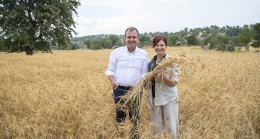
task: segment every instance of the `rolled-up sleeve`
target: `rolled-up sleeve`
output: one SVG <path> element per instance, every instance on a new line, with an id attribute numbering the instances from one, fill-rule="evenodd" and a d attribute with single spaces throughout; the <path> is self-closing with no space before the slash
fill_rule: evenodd
<path id="1" fill-rule="evenodd" d="M 116 62 L 115 51 L 114 51 L 112 52 L 111 53 L 109 58 L 109 62 L 107 70 L 105 72 L 106 77 L 107 76 L 111 75 L 115 75 L 116 66 Z"/>
<path id="2" fill-rule="evenodd" d="M 148 71 L 148 67 L 150 59 L 148 53 L 146 53 L 145 60 L 143 61 L 141 74 L 141 78 L 143 78 L 146 74 Z"/>

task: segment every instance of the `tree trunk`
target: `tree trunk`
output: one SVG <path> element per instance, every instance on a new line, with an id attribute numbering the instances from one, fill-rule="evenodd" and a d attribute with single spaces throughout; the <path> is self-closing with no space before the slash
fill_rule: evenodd
<path id="1" fill-rule="evenodd" d="M 33 50 L 30 46 L 26 46 L 25 49 L 27 55 L 33 55 Z"/>
<path id="2" fill-rule="evenodd" d="M 245 50 L 248 51 L 249 51 L 249 45 L 247 45 L 246 47 L 245 45 Z"/>

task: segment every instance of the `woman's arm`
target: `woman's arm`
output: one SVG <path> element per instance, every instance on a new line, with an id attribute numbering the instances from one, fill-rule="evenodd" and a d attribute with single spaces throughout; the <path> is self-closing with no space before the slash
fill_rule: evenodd
<path id="1" fill-rule="evenodd" d="M 166 76 L 167 74 L 160 71 L 156 72 L 156 73 L 155 77 L 159 79 L 159 80 L 164 82 L 165 83 L 169 86 L 173 87 L 177 85 L 179 76 L 180 74 L 180 69 L 179 65 L 176 64 L 172 65 L 169 69 L 169 71 L 172 73 L 168 76 Z"/>
<path id="2" fill-rule="evenodd" d="M 161 81 L 162 81 L 168 85 L 168 86 L 173 87 L 177 85 L 177 82 L 174 80 L 167 78 L 165 74 L 162 72 L 158 71 L 155 75 L 155 77 L 159 79 Z"/>

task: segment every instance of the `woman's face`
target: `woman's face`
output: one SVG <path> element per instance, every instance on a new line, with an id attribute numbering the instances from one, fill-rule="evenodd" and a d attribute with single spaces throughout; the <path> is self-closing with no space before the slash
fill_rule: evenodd
<path id="1" fill-rule="evenodd" d="M 161 40 L 153 47 L 155 52 L 156 52 L 157 55 L 164 55 L 166 52 L 167 47 L 164 41 L 162 40 Z"/>

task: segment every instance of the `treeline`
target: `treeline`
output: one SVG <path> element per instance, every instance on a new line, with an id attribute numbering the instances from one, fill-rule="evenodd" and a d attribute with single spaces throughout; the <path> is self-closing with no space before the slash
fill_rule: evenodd
<path id="1" fill-rule="evenodd" d="M 259 48 L 260 44 L 260 23 L 255 23 L 257 24 L 245 25 L 243 27 L 237 26 L 226 26 L 220 27 L 213 25 L 209 27 L 199 28 L 190 29 L 186 28 L 178 32 L 172 33 L 167 32 L 141 33 L 140 36 L 140 42 L 139 47 L 150 46 L 152 45 L 152 38 L 156 35 L 161 34 L 166 36 L 168 40 L 168 44 L 170 47 L 177 46 L 201 46 L 205 49 L 210 49 L 226 51 L 233 51 L 237 48 L 245 47 L 246 50 L 249 50 L 249 45 L 255 48 Z M 66 50 L 87 49 L 95 50 L 100 49 L 109 49 L 124 45 L 124 35 L 120 35 L 110 34 L 111 35 L 104 34 L 99 35 L 92 35 L 81 37 L 76 37 L 71 39 L 69 44 L 63 45 L 55 45 L 51 46 L 51 50 Z M 0 39 L 0 51 L 5 51 L 7 50 L 4 43 L 4 39 L 2 36 Z"/>
<path id="2" fill-rule="evenodd" d="M 234 51 L 237 46 L 238 48 L 245 47 L 248 51 L 250 45 L 258 49 L 260 45 L 260 23 L 249 25 L 244 25 L 243 27 L 237 26 L 226 26 L 220 27 L 213 25 L 209 27 L 189 29 L 187 28 L 175 33 L 170 32 L 140 33 L 140 47 L 148 46 L 152 46 L 152 38 L 156 35 L 161 34 L 166 36 L 168 40 L 168 46 L 201 46 L 205 49 L 212 49 L 226 51 Z M 114 35 L 116 34 L 106 35 L 103 34 L 99 35 L 92 35 L 81 37 L 72 38 L 71 43 L 73 45 L 68 45 L 65 49 L 94 49 L 92 50 L 101 49 L 109 49 L 124 45 L 123 39 L 125 35 Z"/>
<path id="3" fill-rule="evenodd" d="M 27 55 L 32 55 L 36 52 L 52 52 L 52 50 L 98 49 L 109 49 L 124 45 L 123 35 L 117 35 L 113 34 L 107 35 L 93 35 L 76 38 L 72 38 L 74 33 L 76 33 L 74 29 L 76 23 L 74 20 L 73 15 L 77 15 L 77 9 L 81 2 L 77 0 L 61 1 L 35 1 L 31 0 L 27 1 L 21 0 L 0 1 L 0 51 L 11 52 L 26 52 Z M 237 26 L 228 26 L 220 27 L 213 25 L 209 27 L 189 29 L 187 28 L 175 33 L 169 32 L 142 33 L 140 37 L 140 47 L 147 46 L 151 46 L 151 39 L 158 34 L 163 34 L 168 38 L 169 46 L 186 46 L 199 45 L 207 49 L 213 49 L 227 51 L 225 50 L 232 51 L 237 47 L 246 46 L 246 50 L 248 50 L 250 44 L 254 47 L 259 47 L 260 41 L 260 22 L 252 25 L 244 25 L 243 27 Z"/>

